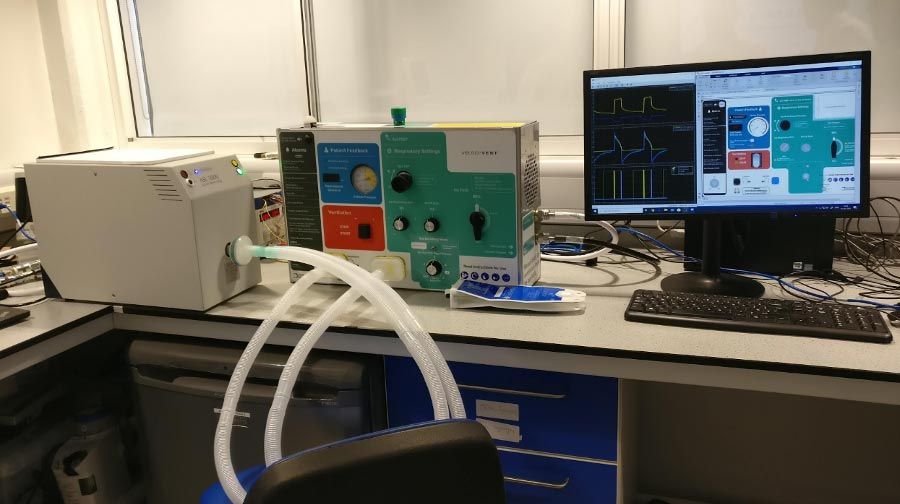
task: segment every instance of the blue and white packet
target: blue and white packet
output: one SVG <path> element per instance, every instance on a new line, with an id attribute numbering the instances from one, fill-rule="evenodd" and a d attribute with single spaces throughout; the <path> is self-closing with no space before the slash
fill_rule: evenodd
<path id="1" fill-rule="evenodd" d="M 490 307 L 514 310 L 522 310 L 548 312 L 568 312 L 583 311 L 585 307 L 586 293 L 575 290 L 555 287 L 541 286 L 500 286 L 468 280 L 460 280 L 451 288 L 446 291 L 450 298 L 450 308 L 467 308 Z"/>

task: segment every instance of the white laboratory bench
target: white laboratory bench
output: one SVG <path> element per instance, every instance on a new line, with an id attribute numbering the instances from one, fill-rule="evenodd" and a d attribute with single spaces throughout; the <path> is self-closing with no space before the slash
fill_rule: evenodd
<path id="1" fill-rule="evenodd" d="M 443 293 L 405 290 L 399 292 L 437 342 L 448 360 L 641 380 L 735 388 L 900 405 L 900 329 L 894 328 L 895 341 L 887 345 L 772 334 L 757 334 L 661 326 L 624 321 L 623 313 L 634 288 L 658 289 L 661 277 L 680 271 L 681 265 L 663 262 L 658 269 L 643 262 L 602 264 L 595 268 L 544 261 L 541 283 L 584 290 L 589 294 L 584 313 L 551 314 L 490 310 L 451 310 Z M 30 319 L 0 331 L 0 379 L 112 329 L 240 341 L 247 341 L 256 327 L 290 284 L 285 263 L 263 264 L 263 283 L 203 313 L 140 307 L 118 307 L 52 300 L 33 307 Z M 379 313 L 361 299 L 320 340 L 318 348 L 404 356 L 406 351 Z M 270 344 L 294 345 L 303 332 L 346 288 L 341 286 L 314 285 L 286 315 L 284 323 L 271 335 Z M 785 296 L 776 286 L 767 285 L 767 296 Z M 853 296 L 850 288 L 843 296 Z"/>
<path id="2" fill-rule="evenodd" d="M 552 314 L 490 310 L 450 310 L 445 296 L 437 292 L 399 291 L 427 330 L 432 334 L 448 360 L 643 380 L 737 388 L 896 404 L 900 404 L 900 345 L 896 341 L 887 345 L 772 334 L 756 334 L 660 326 L 625 321 L 623 315 L 632 291 L 639 288 L 658 289 L 662 276 L 681 271 L 679 264 L 663 263 L 658 268 L 638 262 L 588 268 L 544 261 L 541 283 L 584 290 L 589 294 L 585 311 L 577 314 Z M 184 313 L 161 309 L 127 308 L 114 316 L 116 328 L 159 333 L 246 341 L 289 284 L 286 263 L 264 264 L 262 284 L 202 314 Z M 320 348 L 405 356 L 405 350 L 378 312 L 361 300 L 319 341 Z M 289 313 L 270 341 L 275 344 L 294 345 L 306 328 L 346 289 L 342 286 L 315 285 Z M 787 296 L 773 286 L 768 286 L 768 296 Z"/>

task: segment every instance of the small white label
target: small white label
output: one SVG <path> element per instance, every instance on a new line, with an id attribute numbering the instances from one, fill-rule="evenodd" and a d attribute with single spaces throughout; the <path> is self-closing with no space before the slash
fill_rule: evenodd
<path id="1" fill-rule="evenodd" d="M 250 418 L 250 412 L 235 411 L 234 416 L 237 417 L 241 417 Z M 217 407 L 213 409 L 214 413 L 215 414 L 220 415 L 222 411 L 221 408 Z"/>
<path id="2" fill-rule="evenodd" d="M 236 411 L 232 420 L 232 426 L 242 428 L 249 428 L 250 414 L 251 413 L 247 412 Z M 215 415 L 221 415 L 221 408 L 214 408 L 213 410 Z"/>
<path id="3" fill-rule="evenodd" d="M 425 242 L 411 242 L 411 248 L 415 250 L 426 250 L 427 248 L 427 243 Z"/>
<path id="4" fill-rule="evenodd" d="M 518 426 L 480 418 L 475 419 L 484 426 L 492 438 L 497 440 L 518 443 L 522 440 Z"/>
<path id="5" fill-rule="evenodd" d="M 519 405 L 514 403 L 510 403 L 490 401 L 486 400 L 476 399 L 476 416 L 490 418 L 514 421 L 519 421 Z"/>

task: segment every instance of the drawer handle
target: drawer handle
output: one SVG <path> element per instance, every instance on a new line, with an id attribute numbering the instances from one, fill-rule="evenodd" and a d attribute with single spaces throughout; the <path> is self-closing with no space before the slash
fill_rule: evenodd
<path id="1" fill-rule="evenodd" d="M 553 394 L 507 389 L 488 387 L 472 385 L 458 384 L 458 388 L 463 389 L 499 393 L 510 395 L 515 395 L 549 399 L 563 399 L 567 396 L 564 394 Z"/>
<path id="2" fill-rule="evenodd" d="M 559 483 L 550 483 L 533 480 L 504 476 L 504 481 L 509 483 L 525 485 L 556 490 L 561 490 L 566 488 L 570 480 L 568 477 L 563 481 Z"/>

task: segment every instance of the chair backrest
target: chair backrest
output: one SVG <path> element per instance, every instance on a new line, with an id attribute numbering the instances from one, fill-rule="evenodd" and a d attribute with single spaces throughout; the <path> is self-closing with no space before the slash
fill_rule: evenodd
<path id="1" fill-rule="evenodd" d="M 468 502 L 483 504 L 505 504 L 504 483 L 496 448 L 484 427 L 476 422 L 463 420 L 424 423 L 383 431 L 307 450 L 286 458 L 267 468 L 250 489 L 244 504 L 276 504 L 301 502 L 364 502 L 368 504 L 406 503 L 453 504 Z"/>

